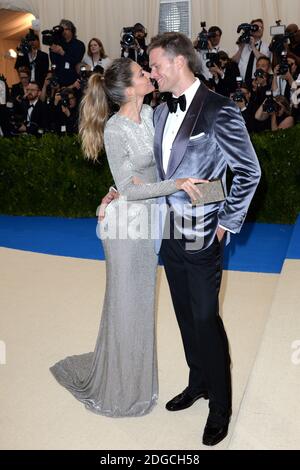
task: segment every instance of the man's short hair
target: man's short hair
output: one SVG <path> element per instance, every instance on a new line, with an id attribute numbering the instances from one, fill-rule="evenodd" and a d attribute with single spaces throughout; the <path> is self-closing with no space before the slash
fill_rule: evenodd
<path id="1" fill-rule="evenodd" d="M 222 35 L 222 31 L 220 27 L 216 26 L 211 26 L 208 31 L 210 33 L 218 33 L 219 31 L 221 37 Z"/>
<path id="2" fill-rule="evenodd" d="M 253 24 L 259 22 L 264 26 L 264 21 L 263 20 L 259 18 L 260 19 L 256 19 L 252 20 L 250 24 L 252 25 Z"/>
<path id="3" fill-rule="evenodd" d="M 260 56 L 257 60 L 257 63 L 261 61 L 262 60 L 264 60 L 268 62 L 269 64 L 270 65 L 271 65 L 271 61 L 269 57 L 262 55 L 264 56 Z"/>
<path id="4" fill-rule="evenodd" d="M 167 33 L 159 34 L 152 38 L 147 52 L 150 54 L 151 50 L 158 48 L 162 48 L 169 56 L 174 57 L 181 55 L 186 58 L 188 67 L 193 73 L 197 73 L 197 65 L 198 63 L 196 53 L 193 45 L 189 38 L 185 35 L 179 32 L 165 32 Z"/>
<path id="5" fill-rule="evenodd" d="M 38 83 L 35 81 L 31 80 L 30 82 L 29 80 L 29 85 L 33 85 L 37 86 L 39 92 L 40 90 L 41 92 L 41 88 L 39 84 L 40 83 Z"/>

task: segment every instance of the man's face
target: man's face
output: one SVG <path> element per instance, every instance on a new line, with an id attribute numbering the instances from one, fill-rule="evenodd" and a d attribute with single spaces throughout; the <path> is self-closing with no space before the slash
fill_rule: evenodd
<path id="1" fill-rule="evenodd" d="M 255 40 L 260 40 L 262 37 L 264 33 L 264 25 L 260 22 L 256 22 L 252 24 L 258 26 L 258 30 L 252 34 Z"/>
<path id="2" fill-rule="evenodd" d="M 62 25 L 62 26 L 64 30 L 62 34 L 66 42 L 67 42 L 71 41 L 73 37 L 73 32 L 72 34 L 71 27 L 70 29 L 67 25 L 63 24 Z"/>
<path id="3" fill-rule="evenodd" d="M 268 73 L 269 71 L 270 66 L 268 61 L 264 59 L 260 59 L 262 60 L 257 61 L 257 64 L 256 69 L 261 69 L 265 72 Z"/>
<path id="4" fill-rule="evenodd" d="M 29 43 L 31 46 L 33 50 L 35 50 L 39 49 L 39 41 L 36 39 L 32 41 L 29 41 Z"/>
<path id="5" fill-rule="evenodd" d="M 178 69 L 176 68 L 174 58 L 170 57 L 161 47 L 151 50 L 150 55 L 151 78 L 155 79 L 157 81 L 159 90 L 161 92 L 172 92 L 175 88 L 178 81 L 179 77 Z"/>
<path id="6" fill-rule="evenodd" d="M 134 32 L 134 37 L 137 39 L 143 39 L 145 36 L 145 32 L 141 30 L 137 30 L 139 31 Z"/>
<path id="7" fill-rule="evenodd" d="M 26 73 L 22 73 L 21 71 L 20 76 L 20 81 L 24 87 L 25 86 L 28 85 L 29 81 L 29 77 Z"/>
<path id="8" fill-rule="evenodd" d="M 33 101 L 40 96 L 40 91 L 36 84 L 31 84 L 31 83 L 27 86 L 26 91 L 27 97 L 29 101 Z"/>
<path id="9" fill-rule="evenodd" d="M 71 109 L 76 107 L 77 103 L 77 99 L 76 99 L 75 95 L 71 94 L 68 95 L 70 105 L 69 106 Z"/>
<path id="10" fill-rule="evenodd" d="M 219 31 L 218 31 L 214 33 L 214 37 L 210 38 L 210 41 L 213 47 L 217 47 L 220 43 L 221 37 L 221 35 Z"/>
<path id="11" fill-rule="evenodd" d="M 297 69 L 296 61 L 292 58 L 288 58 L 287 60 L 289 65 L 291 75 L 294 75 L 296 73 Z"/>

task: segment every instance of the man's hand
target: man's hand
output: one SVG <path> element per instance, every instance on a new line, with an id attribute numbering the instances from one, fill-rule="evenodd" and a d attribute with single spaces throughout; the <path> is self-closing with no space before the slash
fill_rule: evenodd
<path id="1" fill-rule="evenodd" d="M 249 44 L 252 50 L 256 49 L 255 43 L 255 39 L 252 35 L 250 38 L 250 42 Z"/>
<path id="2" fill-rule="evenodd" d="M 63 106 L 62 105 L 61 109 L 64 114 L 68 117 L 70 117 L 71 113 L 69 109 L 67 107 Z"/>
<path id="3" fill-rule="evenodd" d="M 49 48 L 53 51 L 51 52 L 53 52 L 63 56 L 64 54 L 65 56 L 65 52 L 64 50 L 61 46 L 54 44 Z"/>
<path id="4" fill-rule="evenodd" d="M 113 200 L 118 198 L 119 197 L 119 193 L 118 192 L 114 190 L 110 190 L 102 199 L 100 207 L 99 206 L 98 221 L 101 222 L 105 217 L 105 212 L 106 208 Z"/>

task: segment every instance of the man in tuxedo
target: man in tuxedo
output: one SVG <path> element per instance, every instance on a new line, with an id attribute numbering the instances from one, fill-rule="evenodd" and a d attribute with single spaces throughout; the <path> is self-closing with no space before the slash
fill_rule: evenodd
<path id="1" fill-rule="evenodd" d="M 21 105 L 23 117 L 23 123 L 19 129 L 19 133 L 25 133 L 33 135 L 37 135 L 43 132 L 47 126 L 46 108 L 44 103 L 39 99 L 41 94 L 41 90 L 37 82 L 31 81 L 28 85 Z"/>
<path id="2" fill-rule="evenodd" d="M 18 56 L 15 65 L 15 69 L 17 70 L 21 67 L 27 67 L 30 71 L 30 81 L 36 81 L 42 89 L 49 67 L 49 59 L 48 54 L 40 50 L 39 45 L 39 38 L 37 34 L 31 33 L 28 37 L 31 49 L 28 53 Z"/>
<path id="3" fill-rule="evenodd" d="M 160 92 L 172 92 L 172 99 L 156 108 L 154 116 L 155 133 L 154 149 L 160 180 L 175 179 L 189 176 L 206 180 L 221 179 L 225 188 L 226 182 L 226 171 L 229 166 L 233 174 L 233 183 L 225 201 L 205 205 L 199 217 L 197 207 L 191 205 L 186 193 L 181 191 L 168 196 L 165 201 L 173 214 L 171 218 L 171 229 L 176 227 L 177 235 L 171 230 L 171 236 L 162 240 L 161 253 L 182 338 L 187 362 L 189 367 L 189 379 L 187 388 L 166 404 L 168 411 L 178 411 L 189 407 L 200 398 L 209 399 L 209 414 L 203 436 L 203 445 L 215 445 L 227 435 L 231 411 L 231 392 L 230 361 L 227 338 L 219 312 L 218 300 L 222 271 L 222 259 L 224 244 L 229 232 L 238 233 L 242 227 L 250 203 L 260 179 L 260 167 L 239 109 L 230 100 L 211 91 L 194 75 L 197 62 L 192 42 L 181 33 L 164 33 L 153 38 L 149 47 L 151 77 L 157 81 Z M 189 221 L 193 221 L 192 234 Z"/>

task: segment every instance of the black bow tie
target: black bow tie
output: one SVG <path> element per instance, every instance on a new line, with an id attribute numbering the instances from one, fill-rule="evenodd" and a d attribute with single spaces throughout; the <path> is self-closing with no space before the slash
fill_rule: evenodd
<path id="1" fill-rule="evenodd" d="M 177 110 L 178 103 L 182 112 L 186 110 L 186 99 L 185 95 L 182 95 L 178 98 L 176 98 L 172 96 L 167 99 L 167 103 L 169 110 L 170 113 L 175 113 Z"/>

